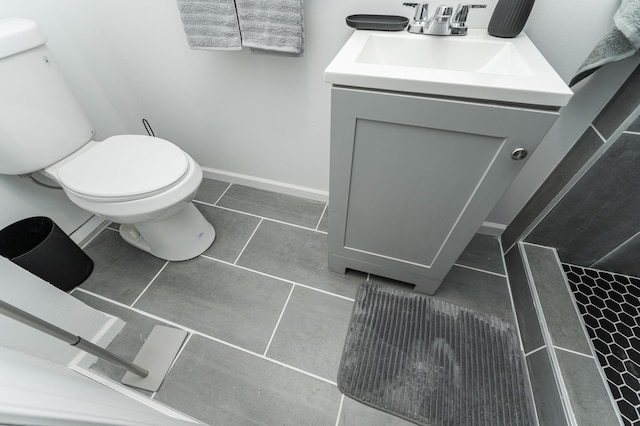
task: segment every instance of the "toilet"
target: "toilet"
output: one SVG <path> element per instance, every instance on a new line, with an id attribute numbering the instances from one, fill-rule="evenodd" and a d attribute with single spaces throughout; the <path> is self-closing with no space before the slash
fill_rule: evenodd
<path id="1" fill-rule="evenodd" d="M 0 174 L 11 175 L 33 174 L 47 177 L 59 185 L 74 204 L 104 219 L 120 224 L 119 233 L 126 242 L 159 258 L 174 261 L 191 259 L 203 253 L 215 240 L 215 230 L 191 202 L 204 176 L 200 166 L 186 153 L 169 141 L 151 136 L 133 135 L 112 136 L 100 142 L 92 140 L 94 133 L 92 126 L 58 69 L 45 43 L 46 38 L 34 22 L 21 18 L 0 18 Z"/>

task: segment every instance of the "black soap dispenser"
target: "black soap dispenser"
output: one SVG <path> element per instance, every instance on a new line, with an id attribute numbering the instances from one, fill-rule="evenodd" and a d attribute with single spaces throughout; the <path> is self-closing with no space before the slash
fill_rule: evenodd
<path id="1" fill-rule="evenodd" d="M 499 0 L 489 22 L 488 29 L 489 34 L 496 37 L 509 38 L 516 37 L 522 30 L 529 16 L 534 4 L 535 0 Z"/>

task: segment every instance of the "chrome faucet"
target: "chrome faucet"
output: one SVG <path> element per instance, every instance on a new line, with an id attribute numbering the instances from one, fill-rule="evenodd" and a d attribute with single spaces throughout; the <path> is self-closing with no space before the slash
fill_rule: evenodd
<path id="1" fill-rule="evenodd" d="M 408 32 L 417 34 L 438 35 L 442 36 L 451 35 L 459 35 L 463 36 L 467 34 L 468 30 L 466 23 L 467 18 L 470 8 L 486 8 L 486 4 L 458 4 L 455 14 L 451 6 L 442 5 L 438 6 L 435 13 L 432 17 L 428 17 L 428 3 L 403 3 L 403 5 L 416 8 L 414 18 L 410 23 L 408 27 Z"/>

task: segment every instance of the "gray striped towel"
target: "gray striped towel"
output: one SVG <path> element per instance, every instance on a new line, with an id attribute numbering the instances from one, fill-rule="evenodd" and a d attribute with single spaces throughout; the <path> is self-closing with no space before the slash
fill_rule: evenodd
<path id="1" fill-rule="evenodd" d="M 216 50 L 240 50 L 242 47 L 239 27 L 234 0 L 177 0 L 178 7 L 183 24 L 188 44 L 193 49 Z"/>
<path id="2" fill-rule="evenodd" d="M 302 0 L 236 0 L 236 4 L 240 29 L 242 36 L 242 46 L 258 49 L 284 53 L 302 54 L 304 49 L 304 21 Z"/>

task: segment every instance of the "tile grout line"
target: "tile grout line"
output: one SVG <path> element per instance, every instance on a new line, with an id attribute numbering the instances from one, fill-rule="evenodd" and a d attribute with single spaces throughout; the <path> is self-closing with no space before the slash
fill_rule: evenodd
<path id="1" fill-rule="evenodd" d="M 520 331 L 520 326 L 516 310 L 515 302 L 513 297 L 513 293 L 511 288 L 511 284 L 506 263 L 504 248 L 501 239 L 498 237 L 498 243 L 501 254 L 502 265 L 505 272 L 505 278 L 508 290 L 517 333 L 520 347 L 520 351 L 524 354 L 524 368 L 526 371 L 528 387 L 533 405 L 533 415 L 535 420 L 535 424 L 539 425 L 540 421 L 538 415 L 538 408 L 535 400 L 532 381 L 530 375 L 528 363 L 526 361 L 526 356 L 524 349 L 524 344 L 522 335 Z"/>
<path id="2" fill-rule="evenodd" d="M 356 300 L 346 296 L 341 295 L 300 283 L 284 278 L 269 274 L 240 265 L 235 264 L 219 259 L 208 256 L 203 254 L 199 256 L 204 258 L 224 264 L 242 269 L 246 271 L 255 273 L 260 275 L 278 280 L 289 284 L 293 284 L 304 288 L 322 293 L 352 302 Z"/>
<path id="3" fill-rule="evenodd" d="M 231 183 L 228 184 L 228 185 L 222 193 L 216 200 L 214 203 L 214 205 L 217 205 L 220 201 L 226 194 L 233 184 Z"/>
<path id="4" fill-rule="evenodd" d="M 154 276 L 149 283 L 142 291 L 136 299 L 131 303 L 131 307 L 133 307 L 139 300 L 144 294 L 151 285 L 156 279 L 159 275 L 166 267 L 166 266 L 171 262 L 167 260 L 163 266 L 160 269 Z"/>
<path id="5" fill-rule="evenodd" d="M 252 240 L 257 231 L 262 223 L 264 219 L 261 218 L 254 230 L 238 255 L 233 263 L 234 267 L 237 263 L 247 247 Z"/>
<path id="6" fill-rule="evenodd" d="M 194 200 L 195 203 L 217 208 L 253 217 L 270 221 L 281 224 L 298 228 L 322 234 L 327 235 L 328 232 L 296 224 L 280 220 L 243 211 L 223 206 L 211 204 L 211 203 Z"/>
<path id="7" fill-rule="evenodd" d="M 601 262 L 605 261 L 608 257 L 612 256 L 617 252 L 626 248 L 624 246 L 631 242 L 634 239 L 640 235 L 640 231 L 639 231 L 612 250 L 607 253 L 588 267 L 588 268 L 592 269 L 596 269 L 595 266 L 596 265 Z"/>
<path id="8" fill-rule="evenodd" d="M 279 325 L 286 309 L 288 305 L 290 299 L 295 288 L 295 284 L 293 284 L 287 298 L 285 302 L 282 310 L 275 325 L 274 329 L 271 335 L 264 352 L 262 355 L 266 357 L 268 351 L 277 331 Z"/>
<path id="9" fill-rule="evenodd" d="M 541 350 L 546 348 L 547 347 L 546 343 L 541 346 L 537 348 L 532 350 L 529 352 L 524 354 L 525 356 L 526 357 L 527 357 L 535 353 L 540 351 Z"/>
<path id="10" fill-rule="evenodd" d="M 78 290 L 89 295 L 110 303 L 123 308 L 131 310 L 139 314 L 175 327 L 210 340 L 216 342 L 233 349 L 238 350 L 247 354 L 267 361 L 316 379 L 331 385 L 337 386 L 337 383 L 325 378 L 312 373 L 263 355 L 214 337 L 183 325 L 142 310 L 138 308 L 132 307 L 84 289 L 79 288 Z"/>
<path id="11" fill-rule="evenodd" d="M 322 221 L 322 217 L 323 218 L 328 206 L 328 203 L 325 203 L 324 207 L 319 219 L 315 228 L 316 231 L 320 230 L 318 229 Z"/>
<path id="12" fill-rule="evenodd" d="M 507 287 L 509 295 L 512 310 L 514 317 L 515 323 L 520 345 L 520 349 L 524 354 L 524 346 L 517 315 L 516 312 L 515 304 L 508 274 L 505 274 L 504 277 L 506 280 Z M 498 238 L 498 241 L 501 253 L 501 258 L 504 270 L 507 271 L 506 261 L 505 261 L 503 248 L 502 243 Z"/>
<path id="13" fill-rule="evenodd" d="M 505 274 L 501 274 L 496 272 L 485 270 L 478 268 L 462 264 L 454 263 L 454 266 L 456 266 L 472 270 L 479 272 L 486 273 L 504 278 L 508 275 Z M 503 257 L 503 261 L 504 263 L 504 259 Z"/>
<path id="14" fill-rule="evenodd" d="M 604 145 L 607 141 L 607 140 L 594 125 L 593 122 L 588 126 L 596 133 L 596 134 L 601 140 L 601 141 Z"/>
<path id="15" fill-rule="evenodd" d="M 171 371 L 190 340 L 193 335 L 193 334 L 188 332 L 188 334 L 186 338 L 175 357 L 174 358 L 165 375 L 165 379 Z M 154 399 L 158 391 L 154 391 L 150 397 L 152 399 Z"/>
<path id="16" fill-rule="evenodd" d="M 595 358 L 593 357 L 595 356 L 586 354 L 576 351 L 566 348 L 559 346 L 553 345 L 553 348 L 561 351 L 577 355 L 579 355 L 586 358 L 593 359 Z"/>
<path id="17" fill-rule="evenodd" d="M 344 398 L 344 394 L 341 394 L 341 397 L 338 409 L 338 411 L 336 419 L 335 426 L 339 426 L 341 414 L 342 413 Z"/>

